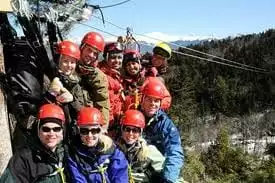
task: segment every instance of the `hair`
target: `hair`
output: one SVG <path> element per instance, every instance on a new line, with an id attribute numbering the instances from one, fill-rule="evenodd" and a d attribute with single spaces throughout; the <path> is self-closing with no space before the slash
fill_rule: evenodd
<path id="1" fill-rule="evenodd" d="M 112 139 L 106 135 L 102 134 L 100 134 L 99 139 L 99 143 L 102 147 L 101 151 L 102 153 L 106 153 L 107 152 L 111 150 L 109 149 L 112 149 L 114 144 Z"/>

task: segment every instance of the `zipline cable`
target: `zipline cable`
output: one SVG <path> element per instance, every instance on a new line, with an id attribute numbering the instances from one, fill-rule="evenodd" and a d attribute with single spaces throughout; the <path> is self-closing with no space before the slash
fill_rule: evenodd
<path id="1" fill-rule="evenodd" d="M 103 6 L 97 5 L 85 4 L 88 6 L 92 7 L 96 9 L 100 9 L 114 7 L 128 2 L 132 0 L 126 0 L 115 4 Z"/>
<path id="2" fill-rule="evenodd" d="M 210 62 L 219 64 L 224 65 L 231 67 L 240 69 L 254 72 L 261 73 L 267 73 L 267 72 L 255 70 L 248 68 L 243 67 L 230 64 L 226 63 L 213 60 L 197 56 L 185 53 L 184 53 L 177 51 L 173 50 L 172 52 L 177 54 L 186 56 L 202 60 Z M 76 23 L 83 25 L 96 30 L 112 36 L 118 37 L 118 35 L 116 35 L 107 31 L 105 31 L 101 29 L 95 27 L 84 23 L 78 22 L 76 20 Z M 143 44 L 142 42 L 141 44 Z M 153 47 L 152 45 L 151 47 Z"/>
<path id="3" fill-rule="evenodd" d="M 210 54 L 206 53 L 190 48 L 174 43 L 169 42 L 169 43 L 160 39 L 145 35 L 146 34 L 142 34 L 133 32 L 133 34 L 144 37 L 158 41 L 165 42 L 171 45 L 173 45 L 184 49 L 198 53 L 212 57 L 218 59 L 231 63 L 245 67 L 252 68 L 250 69 L 255 69 L 261 71 L 265 71 L 263 72 L 267 71 L 264 69 L 249 65 L 241 63 L 227 59 Z M 104 21 L 111 25 L 117 28 L 122 30 L 126 30 L 126 29 L 111 22 L 107 20 Z M 100 20 L 103 20 L 100 17 L 93 15 L 92 16 Z"/>
<path id="4" fill-rule="evenodd" d="M 197 56 L 185 53 L 184 53 L 177 51 L 173 51 L 175 50 L 171 51 L 177 54 L 186 56 L 190 57 L 195 58 L 206 61 L 216 63 L 223 65 L 226 65 L 227 66 L 236 68 L 245 70 L 254 72 L 261 73 L 265 74 L 269 72 L 260 71 L 247 68 L 234 65 L 228 64 L 229 63 L 220 62 L 213 60 Z"/>

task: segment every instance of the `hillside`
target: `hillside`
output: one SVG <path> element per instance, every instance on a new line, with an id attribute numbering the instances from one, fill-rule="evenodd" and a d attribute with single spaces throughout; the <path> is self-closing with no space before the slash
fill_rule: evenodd
<path id="1" fill-rule="evenodd" d="M 177 106 L 177 101 L 182 99 L 183 95 L 187 94 L 184 87 L 192 88 L 193 94 L 194 104 L 198 106 L 197 110 L 200 114 L 215 113 L 221 112 L 228 115 L 243 114 L 255 111 L 261 111 L 269 107 L 272 107 L 274 102 L 272 97 L 275 93 L 273 88 L 274 76 L 272 69 L 275 63 L 275 30 L 269 30 L 263 33 L 243 36 L 239 37 L 213 41 L 207 41 L 195 46 L 191 46 L 190 48 L 238 62 L 267 70 L 265 74 L 248 71 L 208 62 L 179 55 L 174 55 L 171 62 L 170 73 L 167 77 L 169 87 L 177 100 L 174 101 Z M 186 53 L 195 54 L 180 48 L 179 51 Z"/>
<path id="2" fill-rule="evenodd" d="M 175 46 L 178 45 L 183 46 L 187 47 L 185 46 L 195 45 L 199 44 L 205 41 L 208 41 L 203 39 L 201 40 L 197 39 L 199 40 L 181 40 L 173 41 L 169 42 L 172 48 L 174 49 L 178 49 L 178 46 Z M 149 43 L 145 41 L 138 41 L 140 45 L 141 53 L 143 53 L 143 54 L 147 52 L 151 53 L 152 51 L 152 47 L 153 49 L 154 45 L 153 43 Z M 173 44 L 177 44 L 175 45 Z"/>
<path id="3" fill-rule="evenodd" d="M 169 72 L 165 79 L 173 97 L 173 105 L 169 112 L 177 125 L 180 131 L 185 148 L 190 149 L 186 151 L 187 160 L 184 172 L 184 176 L 187 181 L 196 182 L 200 182 L 233 183 L 240 182 L 244 183 L 249 182 L 274 182 L 275 165 L 274 161 L 275 149 L 274 140 L 275 132 L 274 97 L 275 93 L 274 86 L 275 78 L 273 69 L 275 65 L 275 30 L 271 29 L 259 34 L 253 34 L 219 40 L 206 41 L 189 47 L 200 51 L 259 68 L 265 69 L 267 73 L 259 73 L 230 67 L 184 56 L 178 54 L 174 54 L 170 62 Z M 185 49 L 180 48 L 178 51 L 198 56 L 203 56 Z M 261 152 L 260 157 L 247 154 L 246 152 L 257 152 Z M 266 151 L 273 156 L 266 157 Z M 263 161 L 261 156 L 265 156 L 267 160 Z M 203 57 L 207 58 L 217 60 L 206 56 Z"/>

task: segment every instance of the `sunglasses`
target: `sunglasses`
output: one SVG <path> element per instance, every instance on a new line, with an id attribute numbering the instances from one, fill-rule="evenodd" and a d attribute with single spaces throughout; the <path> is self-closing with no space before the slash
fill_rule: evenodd
<path id="1" fill-rule="evenodd" d="M 87 135 L 91 132 L 93 135 L 97 134 L 101 132 L 101 128 L 90 128 L 92 129 L 84 128 L 79 128 L 79 133 L 82 135 Z"/>
<path id="2" fill-rule="evenodd" d="M 42 126 L 41 130 L 43 131 L 41 132 L 50 132 L 51 131 L 56 132 L 60 132 L 62 129 L 62 127 L 57 127 L 49 128 L 51 127 Z"/>
<path id="3" fill-rule="evenodd" d="M 141 133 L 141 129 L 140 128 L 125 126 L 123 126 L 122 129 L 125 133 L 126 132 L 130 133 L 132 131 L 134 133 Z"/>

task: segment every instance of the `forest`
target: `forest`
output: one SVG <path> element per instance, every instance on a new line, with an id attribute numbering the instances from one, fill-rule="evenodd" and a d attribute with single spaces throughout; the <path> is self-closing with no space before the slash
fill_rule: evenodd
<path id="1" fill-rule="evenodd" d="M 200 44 L 188 46 L 191 48 L 206 53 L 227 59 L 232 61 L 262 69 L 263 72 L 256 72 L 259 70 L 246 70 L 242 68 L 235 68 L 194 58 L 187 57 L 179 54 L 174 54 L 169 63 L 169 71 L 165 78 L 166 83 L 173 97 L 173 103 L 169 113 L 177 125 L 181 133 L 182 139 L 184 145 L 186 162 L 183 172 L 184 179 L 189 182 L 233 182 L 270 183 L 275 181 L 275 150 L 274 146 L 275 126 L 275 114 L 273 110 L 275 90 L 274 86 L 275 46 L 275 30 L 271 29 L 264 32 L 257 34 L 242 35 L 237 37 L 229 37 L 225 39 L 206 41 Z M 215 61 L 219 59 L 208 56 L 204 56 L 179 47 L 178 51 L 184 53 L 202 57 Z M 248 146 L 254 145 L 252 151 Z"/>

